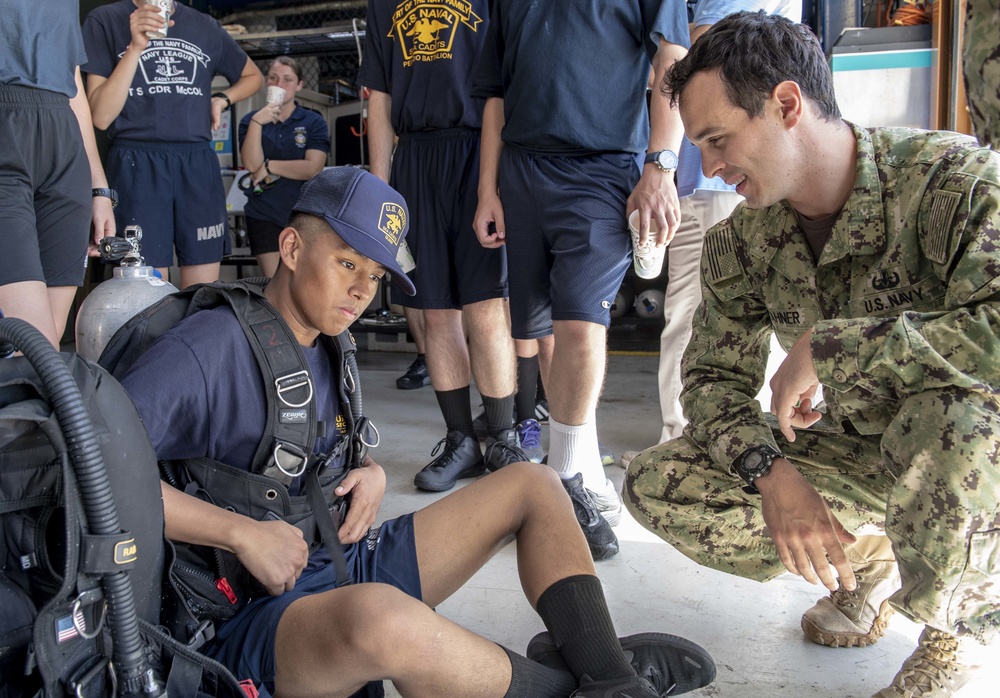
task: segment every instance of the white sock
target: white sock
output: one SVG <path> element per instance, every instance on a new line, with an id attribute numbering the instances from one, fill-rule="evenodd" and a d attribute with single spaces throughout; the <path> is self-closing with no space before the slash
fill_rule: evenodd
<path id="1" fill-rule="evenodd" d="M 606 488 L 606 479 L 600 458 L 597 435 L 596 422 L 593 418 L 581 425 L 565 425 L 549 416 L 549 441 L 548 464 L 564 479 L 569 479 L 577 473 L 582 473 L 585 488 L 602 493 Z"/>

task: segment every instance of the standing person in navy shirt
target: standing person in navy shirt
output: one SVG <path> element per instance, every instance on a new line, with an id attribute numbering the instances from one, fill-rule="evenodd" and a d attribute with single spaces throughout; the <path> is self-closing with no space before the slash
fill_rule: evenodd
<path id="1" fill-rule="evenodd" d="M 417 262 L 412 275 L 417 294 L 411 298 L 395 292 L 396 303 L 424 311 L 426 356 L 429 373 L 446 426 L 446 434 L 431 454 L 436 457 L 414 477 L 416 487 L 430 491 L 450 490 L 458 481 L 528 459 L 519 446 L 513 422 L 516 364 L 507 306 L 507 270 L 504 250 L 482 248 L 471 229 L 476 206 L 483 100 L 471 96 L 473 71 L 487 32 L 488 1 L 480 0 L 459 4 L 440 1 L 417 4 L 403 0 L 369 0 L 365 51 L 358 82 L 371 90 L 368 124 L 371 172 L 401 193 L 412 213 L 411 235 L 407 242 Z M 472 374 L 482 397 L 487 421 L 485 459 L 474 431 L 470 395 Z M 393 158 L 393 143 L 396 136 L 400 140 Z"/>
<path id="2" fill-rule="evenodd" d="M 78 21 L 78 0 L 42 0 L 32 3 L 5 3 L 0 33 L 0 139 L 0 219 L 4 224 L 5 252 L 0 260 L 0 309 L 7 317 L 18 317 L 34 325 L 58 349 L 77 288 L 82 285 L 87 264 L 88 231 L 92 220 L 95 241 L 115 233 L 113 198 L 99 157 L 79 67 L 86 59 Z"/>
<path id="3" fill-rule="evenodd" d="M 279 261 L 278 235 L 285 226 L 303 183 L 320 172 L 326 164 L 330 148 L 329 128 L 325 120 L 318 112 L 301 106 L 294 99 L 303 88 L 301 69 L 297 61 L 287 56 L 279 56 L 271 63 L 266 76 L 266 85 L 284 88 L 286 97 L 280 105 L 267 106 L 242 118 L 239 128 L 240 155 L 244 166 L 252 172 L 252 182 L 255 186 L 269 176 L 280 177 L 270 187 L 257 194 L 250 194 L 245 207 L 250 248 L 265 276 L 272 277 Z"/>
<path id="4" fill-rule="evenodd" d="M 82 28 L 89 61 L 82 68 L 87 75 L 87 89 L 95 126 L 107 130 L 113 144 L 108 156 L 108 175 L 121 200 L 116 215 L 119 228 L 138 223 L 143 227 L 143 253 L 148 263 L 166 274 L 176 248 L 182 287 L 218 279 L 220 261 L 229 242 L 224 189 L 217 157 L 210 145 L 211 129 L 219 127 L 223 110 L 257 92 L 263 81 L 259 70 L 216 20 L 174 1 L 166 39 L 150 39 L 146 34 L 164 29 L 164 20 L 155 7 L 142 4 L 142 0 L 121 0 L 92 10 Z M 212 94 L 212 79 L 218 73 L 231 83 L 226 90 Z"/>
<path id="5" fill-rule="evenodd" d="M 605 477 L 597 440 L 596 409 L 605 374 L 607 330 L 611 305 L 632 259 L 627 217 L 637 210 L 642 243 L 655 225 L 657 244 L 667 244 L 681 217 L 674 177 L 684 127 L 666 97 L 654 91 L 648 115 L 644 95 L 651 65 L 658 77 L 687 52 L 689 33 L 685 4 L 676 0 L 555 0 L 539 3 L 522 0 L 493 0 L 489 33 L 476 74 L 474 95 L 485 97 L 476 233 L 485 247 L 507 245 L 510 253 L 511 321 L 515 339 L 554 337 L 554 351 L 545 386 L 550 408 L 548 465 L 559 473 L 581 511 L 581 520 L 595 556 L 610 557 L 619 550 L 613 533 L 587 524 L 602 516 L 613 526 L 620 518 L 622 506 L 613 484 Z"/>

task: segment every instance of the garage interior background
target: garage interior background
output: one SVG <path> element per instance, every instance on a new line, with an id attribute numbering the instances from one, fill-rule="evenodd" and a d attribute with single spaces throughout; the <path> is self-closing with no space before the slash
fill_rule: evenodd
<path id="1" fill-rule="evenodd" d="M 803 0 L 803 20 L 819 35 L 834 72 L 838 100 L 846 118 L 864 125 L 892 125 L 970 131 L 961 76 L 960 49 L 965 0 L 938 0 L 909 7 L 898 15 L 908 22 L 930 22 L 908 26 L 889 26 L 893 12 L 910 0 Z M 190 0 L 184 3 L 217 17 L 263 71 L 276 55 L 294 55 L 303 66 L 306 85 L 298 101 L 324 114 L 330 126 L 332 150 L 328 165 L 365 165 L 368 157 L 364 118 L 366 105 L 355 84 L 364 38 L 367 0 Z M 630 271 L 617 301 L 609 339 L 612 350 L 656 352 L 663 321 L 660 309 L 646 302 L 642 291 L 663 289 L 667 278 L 641 280 Z M 244 240 L 241 198 L 233 181 L 240 166 L 234 126 L 246 112 L 263 106 L 262 93 L 237 105 L 229 120 L 213 137 L 226 189 L 236 195 L 230 197 L 230 221 L 234 239 L 234 253 L 224 261 L 223 279 L 256 275 L 258 271 Z M 388 307 L 387 293 L 377 294 L 367 315 L 358 322 L 370 329 L 368 347 L 408 350 L 405 321 Z M 77 297 L 79 304 L 93 286 L 110 276 L 110 265 L 94 264 L 86 285 Z M 93 8 L 115 0 L 80 0 L 81 20 Z M 72 321 L 65 340 L 72 342 Z M 98 132 L 99 145 L 105 149 L 107 144 Z"/>

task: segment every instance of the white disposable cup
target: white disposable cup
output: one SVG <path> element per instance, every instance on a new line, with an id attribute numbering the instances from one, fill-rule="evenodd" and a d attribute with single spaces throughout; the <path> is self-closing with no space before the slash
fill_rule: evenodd
<path id="1" fill-rule="evenodd" d="M 160 15 L 164 19 L 165 25 L 160 31 L 146 32 L 149 38 L 166 38 L 168 31 L 168 24 L 170 18 L 173 0 L 145 0 L 145 4 L 157 7 Z"/>
<path id="2" fill-rule="evenodd" d="M 666 245 L 660 246 L 655 245 L 657 229 L 654 221 L 650 221 L 646 242 L 642 244 L 639 243 L 640 236 L 639 227 L 639 212 L 637 208 L 629 215 L 628 224 L 631 235 L 633 254 L 633 263 L 636 274 L 641 278 L 655 278 L 660 275 L 666 250 Z"/>
<path id="3" fill-rule="evenodd" d="M 281 86 L 272 85 L 267 87 L 266 97 L 266 101 L 269 106 L 280 106 L 283 102 L 287 93 Z"/>

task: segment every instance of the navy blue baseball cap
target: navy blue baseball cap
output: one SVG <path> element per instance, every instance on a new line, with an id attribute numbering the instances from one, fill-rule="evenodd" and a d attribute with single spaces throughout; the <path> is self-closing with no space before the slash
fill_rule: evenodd
<path id="1" fill-rule="evenodd" d="M 410 296 L 415 295 L 415 287 L 397 262 L 396 255 L 408 231 L 408 211 L 403 197 L 387 184 L 367 171 L 352 167 L 334 167 L 323 170 L 303 185 L 298 199 L 292 211 L 314 215 L 325 220 L 346 243 L 363 255 L 382 265 L 391 273 L 392 281 Z"/>

